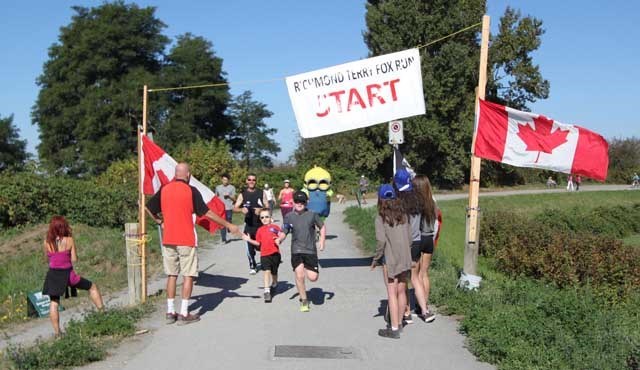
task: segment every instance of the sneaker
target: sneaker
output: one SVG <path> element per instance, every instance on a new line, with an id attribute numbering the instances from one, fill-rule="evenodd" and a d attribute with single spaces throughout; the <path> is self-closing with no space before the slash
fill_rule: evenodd
<path id="1" fill-rule="evenodd" d="M 195 314 L 190 314 L 190 313 L 185 316 L 181 315 L 178 315 L 177 321 L 179 326 L 190 324 L 199 321 L 200 319 L 199 315 Z"/>
<path id="2" fill-rule="evenodd" d="M 413 316 L 410 314 L 406 315 L 404 315 L 402 321 L 406 324 L 412 324 L 413 322 Z"/>
<path id="3" fill-rule="evenodd" d="M 249 273 L 251 275 L 255 275 L 257 272 L 258 271 L 254 268 L 250 268 Z"/>
<path id="4" fill-rule="evenodd" d="M 435 314 L 429 311 L 428 311 L 424 314 L 417 315 L 424 321 L 424 322 L 429 323 L 434 321 L 436 317 Z"/>
<path id="5" fill-rule="evenodd" d="M 165 320 L 166 325 L 173 324 L 177 321 L 178 315 L 177 313 L 166 313 Z"/>
<path id="6" fill-rule="evenodd" d="M 270 303 L 272 301 L 272 297 L 270 292 L 264 292 L 264 302 L 266 303 Z"/>
<path id="7" fill-rule="evenodd" d="M 393 330 L 390 328 L 384 328 L 386 329 L 381 329 L 378 331 L 378 335 L 382 337 L 395 339 L 399 339 L 400 337 L 400 330 Z"/>
<path id="8" fill-rule="evenodd" d="M 303 312 L 309 312 L 310 308 L 309 305 L 309 301 L 307 300 L 301 300 L 300 303 L 300 311 Z"/>

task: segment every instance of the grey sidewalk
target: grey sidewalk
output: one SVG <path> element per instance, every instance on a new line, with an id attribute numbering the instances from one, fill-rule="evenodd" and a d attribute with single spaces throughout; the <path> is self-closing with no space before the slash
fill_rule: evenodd
<path id="1" fill-rule="evenodd" d="M 380 269 L 371 272 L 369 268 L 370 258 L 363 256 L 355 246 L 353 233 L 343 221 L 342 212 L 345 206 L 335 204 L 327 221 L 327 247 L 319 256 L 322 268 L 319 281 L 307 286 L 312 303 L 310 313 L 299 313 L 298 300 L 289 259 L 289 241 L 283 249 L 284 261 L 280 269 L 280 283 L 278 293 L 269 305 L 262 301 L 262 274 L 249 276 L 244 244 L 240 241 L 200 250 L 202 272 L 194 291 L 191 309 L 200 309 L 202 320 L 189 326 L 163 325 L 163 308 L 142 325 L 152 332 L 122 344 L 108 360 L 86 367 L 92 369 L 139 369 L 144 368 L 167 369 L 207 369 L 211 368 L 230 369 L 324 369 L 332 367 L 343 369 L 490 369 L 490 365 L 479 363 L 464 347 L 464 337 L 458 333 L 456 321 L 449 317 L 438 316 L 434 323 L 428 324 L 417 321 L 406 328 L 400 341 L 377 337 L 377 330 L 385 325 L 380 313 L 382 300 L 387 300 Z M 323 346 L 345 347 L 354 359 L 321 359 L 274 357 L 274 347 L 288 345 Z"/>

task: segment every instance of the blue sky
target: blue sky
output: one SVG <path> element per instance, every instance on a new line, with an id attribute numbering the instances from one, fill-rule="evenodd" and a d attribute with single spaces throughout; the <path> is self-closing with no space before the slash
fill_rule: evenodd
<path id="1" fill-rule="evenodd" d="M 157 6 L 156 16 L 168 25 L 164 33 L 171 38 L 187 32 L 204 37 L 212 42 L 216 54 L 220 56 L 234 95 L 251 89 L 255 100 L 265 103 L 274 114 L 266 123 L 279 130 L 275 138 L 283 148 L 278 160 L 286 160 L 296 146 L 297 128 L 284 81 L 287 76 L 364 58 L 368 52 L 362 37 L 365 26 L 365 7 L 363 1 L 328 0 L 316 2 L 284 0 L 270 2 L 245 0 L 223 1 L 145 1 L 135 2 L 141 6 Z M 639 39 L 640 2 L 615 0 L 605 3 L 573 0 L 557 1 L 525 1 L 487 0 L 493 33 L 507 5 L 543 20 L 546 31 L 542 39 L 542 46 L 533 56 L 543 75 L 551 83 L 550 98 L 531 105 L 532 111 L 565 123 L 575 123 L 599 133 L 607 138 L 640 136 L 640 123 L 631 109 L 640 101 Z M 0 116 L 14 115 L 14 124 L 20 129 L 20 136 L 28 141 L 28 150 L 33 153 L 39 141 L 37 127 L 31 124 L 30 112 L 38 93 L 36 78 L 41 74 L 49 46 L 57 40 L 60 27 L 69 24 L 73 12 L 70 5 L 93 6 L 101 4 L 95 1 L 13 1 L 3 4 L 3 20 L 0 24 Z M 277 81 L 265 83 L 250 82 L 273 79 Z"/>

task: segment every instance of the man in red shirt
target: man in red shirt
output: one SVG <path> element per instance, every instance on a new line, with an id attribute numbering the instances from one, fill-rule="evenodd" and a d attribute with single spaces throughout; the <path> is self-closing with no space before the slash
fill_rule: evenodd
<path id="1" fill-rule="evenodd" d="M 260 258 L 261 266 L 264 272 L 264 297 L 265 303 L 271 302 L 278 280 L 277 278 L 279 265 L 281 262 L 281 257 L 278 244 L 276 240 L 282 228 L 272 222 L 271 213 L 268 209 L 262 209 L 259 214 L 260 221 L 264 225 L 257 229 L 255 240 L 251 239 L 250 234 L 246 233 L 242 235 L 242 239 L 259 248 L 260 252 Z"/>
<path id="2" fill-rule="evenodd" d="M 166 323 L 171 324 L 177 321 L 179 326 L 199 321 L 199 315 L 188 313 L 189 301 L 193 286 L 193 279 L 198 276 L 197 234 L 195 228 L 196 216 L 204 216 L 224 227 L 237 236 L 241 235 L 238 226 L 230 223 L 209 210 L 200 193 L 195 187 L 189 185 L 190 173 L 188 163 L 179 163 L 176 167 L 174 180 L 164 185 L 147 203 L 147 209 L 157 223 L 162 225 L 163 229 L 162 247 L 164 271 L 167 275 L 167 306 Z M 180 315 L 176 313 L 174 302 L 176 290 L 176 284 L 178 273 L 183 275 L 182 297 Z M 162 213 L 162 219 L 158 215 Z"/>

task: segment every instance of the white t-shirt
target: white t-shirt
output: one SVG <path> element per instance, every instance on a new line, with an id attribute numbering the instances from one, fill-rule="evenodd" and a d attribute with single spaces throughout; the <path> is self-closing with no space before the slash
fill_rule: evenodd
<path id="1" fill-rule="evenodd" d="M 272 189 L 264 189 L 263 191 L 267 199 L 267 201 L 272 201 L 274 200 L 274 196 L 273 191 Z"/>

